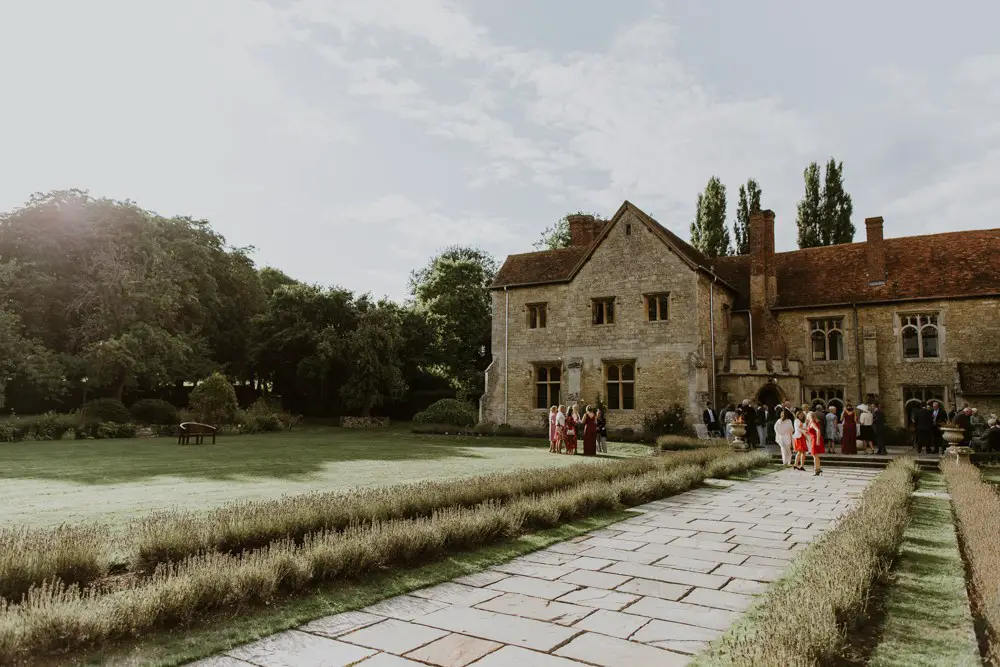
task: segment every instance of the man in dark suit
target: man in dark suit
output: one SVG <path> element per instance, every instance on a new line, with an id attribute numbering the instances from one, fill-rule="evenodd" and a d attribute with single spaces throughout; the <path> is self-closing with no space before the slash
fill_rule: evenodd
<path id="1" fill-rule="evenodd" d="M 940 425 L 950 420 L 949 419 L 947 413 L 941 405 L 939 401 L 932 401 L 931 408 L 935 436 L 933 453 L 938 453 L 939 449 L 943 452 L 944 444 Z"/>
<path id="2" fill-rule="evenodd" d="M 718 416 L 714 410 L 710 402 L 706 404 L 706 408 L 703 412 L 703 421 L 710 433 L 716 433 L 720 432 L 720 426 Z"/>
<path id="3" fill-rule="evenodd" d="M 967 407 L 960 411 L 955 418 L 955 423 L 962 427 L 963 431 L 963 439 L 960 445 L 963 446 L 969 446 L 972 436 L 971 413 L 971 409 Z"/>
<path id="4" fill-rule="evenodd" d="M 751 448 L 758 444 L 758 435 L 756 427 L 757 419 L 757 414 L 755 408 L 751 405 L 749 401 L 745 401 L 742 414 L 746 428 L 746 439 L 748 444 Z"/>
<path id="5" fill-rule="evenodd" d="M 876 446 L 876 455 L 887 455 L 886 442 L 886 425 L 885 416 L 878 402 L 872 403 L 873 409 L 873 425 L 875 430 Z"/>
<path id="6" fill-rule="evenodd" d="M 920 454 L 925 450 L 929 453 L 936 451 L 938 435 L 931 404 L 926 406 L 916 411 L 914 415 L 916 436 L 917 453 Z"/>

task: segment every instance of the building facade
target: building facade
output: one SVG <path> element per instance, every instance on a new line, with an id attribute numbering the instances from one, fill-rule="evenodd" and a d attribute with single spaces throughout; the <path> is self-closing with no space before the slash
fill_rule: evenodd
<path id="1" fill-rule="evenodd" d="M 986 412 L 1000 412 L 1000 229 L 883 239 L 881 218 L 866 219 L 867 241 L 775 254 L 774 214 L 765 210 L 750 221 L 750 255 L 711 260 L 627 201 L 608 222 L 581 215 L 569 217 L 572 242 L 568 248 L 509 256 L 492 286 L 494 359 L 487 373 L 481 420 L 518 426 L 543 426 L 550 405 L 604 402 L 615 427 L 640 429 L 646 416 L 677 403 L 685 408 L 690 421 L 698 421 L 706 403 L 720 405 L 748 398 L 772 404 L 785 400 L 824 406 L 879 399 L 891 424 L 902 427 L 914 405 L 938 398 L 948 407 L 967 402 Z"/>

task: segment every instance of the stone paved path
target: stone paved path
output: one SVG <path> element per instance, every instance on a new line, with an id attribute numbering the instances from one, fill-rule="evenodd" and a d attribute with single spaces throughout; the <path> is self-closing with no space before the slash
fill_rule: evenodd
<path id="1" fill-rule="evenodd" d="M 698 489 L 637 508 L 642 513 L 604 529 L 453 581 L 390 599 L 363 610 L 330 616 L 193 664 L 198 667 L 397 667 L 428 665 L 439 667 L 568 667 L 583 665 L 629 667 L 682 665 L 730 626 L 768 584 L 779 578 L 795 554 L 848 510 L 877 471 L 839 468 L 826 470 L 823 476 L 788 470 L 743 482 L 718 482 L 718 487 Z"/>

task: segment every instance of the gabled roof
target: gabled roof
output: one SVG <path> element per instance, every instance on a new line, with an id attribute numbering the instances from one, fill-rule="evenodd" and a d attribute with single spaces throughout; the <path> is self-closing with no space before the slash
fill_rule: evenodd
<path id="1" fill-rule="evenodd" d="M 587 246 L 572 246 L 568 248 L 513 255 L 508 257 L 498 272 L 491 289 L 508 287 L 538 285 L 571 281 L 616 224 L 626 213 L 630 213 L 694 270 L 717 276 L 724 285 L 735 291 L 734 287 L 728 284 L 724 276 L 714 273 L 710 267 L 710 261 L 705 255 L 649 216 L 629 201 L 625 201 L 591 244 Z"/>
<path id="2" fill-rule="evenodd" d="M 976 396 L 1000 396 L 1000 361 L 991 363 L 959 363 L 958 367 L 960 378 L 960 384 L 963 395 Z"/>

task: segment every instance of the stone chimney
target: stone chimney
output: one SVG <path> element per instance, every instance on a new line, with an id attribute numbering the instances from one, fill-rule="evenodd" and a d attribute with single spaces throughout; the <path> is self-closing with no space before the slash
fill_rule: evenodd
<path id="1" fill-rule="evenodd" d="M 569 224 L 571 243 L 572 246 L 588 246 L 596 239 L 603 227 L 603 221 L 597 220 L 593 215 L 579 214 L 572 214 L 567 216 L 567 220 Z"/>
<path id="2" fill-rule="evenodd" d="M 751 309 L 760 308 L 768 309 L 774 305 L 777 297 L 777 290 L 775 266 L 775 216 L 772 210 L 764 210 L 751 215 L 749 223 L 750 279 L 750 297 Z"/>
<path id="3" fill-rule="evenodd" d="M 883 237 L 883 218 L 879 216 L 865 219 L 866 231 L 866 250 L 868 285 L 879 285 L 884 284 L 886 280 L 885 253 Z"/>

